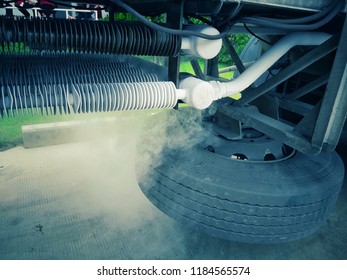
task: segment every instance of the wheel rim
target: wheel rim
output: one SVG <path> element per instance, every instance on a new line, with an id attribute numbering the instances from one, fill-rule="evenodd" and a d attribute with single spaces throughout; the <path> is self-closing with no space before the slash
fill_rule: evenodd
<path id="1" fill-rule="evenodd" d="M 241 160 L 249 162 L 264 162 L 262 163 L 287 160 L 295 154 L 295 150 L 280 142 L 275 140 L 268 136 L 252 128 L 244 128 L 242 131 L 242 139 L 236 140 L 230 140 L 214 130 L 214 125 L 208 127 L 213 131 L 212 138 L 198 146 L 208 151 L 233 160 Z"/>

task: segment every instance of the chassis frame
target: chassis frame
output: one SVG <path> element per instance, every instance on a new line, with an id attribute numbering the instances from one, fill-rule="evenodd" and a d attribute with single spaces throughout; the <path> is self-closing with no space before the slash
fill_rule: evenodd
<path id="1" fill-rule="evenodd" d="M 241 131 L 242 126 L 249 126 L 303 153 L 313 155 L 323 152 L 330 152 L 334 150 L 338 142 L 345 123 L 347 111 L 347 88 L 346 84 L 347 70 L 347 53 L 345 49 L 347 42 L 347 21 L 343 12 L 333 25 L 328 25 L 324 31 L 332 33 L 333 37 L 322 45 L 302 51 L 299 58 L 257 87 L 251 87 L 244 91 L 240 100 L 229 100 L 221 102 L 218 111 L 229 119 L 228 124 L 232 123 L 231 131 Z M 132 0 L 126 2 L 144 14 L 152 15 L 166 13 L 166 22 L 170 28 L 181 29 L 183 21 L 185 15 L 210 15 L 213 23 L 217 25 L 218 19 L 241 3 L 245 6 L 244 14 L 256 14 L 265 9 L 270 9 L 270 13 L 284 13 L 301 14 L 319 10 L 325 6 L 328 1 L 293 1 L 289 0 L 257 1 L 250 0 L 238 1 L 218 1 L 180 0 L 174 1 Z M 306 83 L 298 85 L 292 92 L 279 91 L 278 88 L 285 88 L 289 81 L 295 81 L 305 69 L 316 66 L 329 57 L 328 70 Z M 214 79 L 219 79 L 218 70 L 218 58 L 206 61 L 205 70 L 201 71 L 195 59 L 190 60 L 197 76 L 205 80 Z M 168 57 L 168 79 L 178 86 L 180 57 Z M 103 4 L 109 12 L 111 21 L 115 12 L 123 11 L 109 1 L 96 0 L 88 1 L 76 1 L 77 2 Z M 231 55 L 240 73 L 246 68 L 227 39 L 223 41 Z M 255 28 L 254 31 L 259 34 L 271 35 L 284 33 L 276 28 Z M 302 101 L 307 97 L 313 94 L 319 99 L 312 104 Z M 237 25 L 231 31 L 237 33 L 248 32 L 242 27 Z M 160 5 L 154 5 L 160 1 Z M 257 110 L 252 109 L 256 106 Z"/>

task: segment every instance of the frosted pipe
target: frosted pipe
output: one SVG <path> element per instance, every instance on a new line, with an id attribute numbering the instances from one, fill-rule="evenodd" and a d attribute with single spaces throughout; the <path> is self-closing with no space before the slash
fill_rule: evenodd
<path id="1" fill-rule="evenodd" d="M 284 55 L 291 49 L 296 46 L 307 46 L 320 45 L 329 39 L 332 35 L 320 32 L 296 32 L 283 37 L 266 52 L 252 65 L 248 68 L 238 77 L 230 82 L 223 83 L 216 81 L 211 81 L 210 83 L 214 89 L 214 100 L 229 96 L 241 92 L 247 88 L 252 84 Z"/>

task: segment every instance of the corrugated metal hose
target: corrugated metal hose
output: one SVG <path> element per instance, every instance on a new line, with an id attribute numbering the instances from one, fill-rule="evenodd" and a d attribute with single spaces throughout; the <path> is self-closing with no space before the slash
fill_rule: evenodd
<path id="1" fill-rule="evenodd" d="M 58 114 L 103 112 L 121 110 L 131 110 L 174 107 L 177 101 L 176 88 L 172 82 L 160 82 L 154 73 L 144 73 L 141 68 L 131 67 L 127 62 L 120 62 L 113 56 L 104 56 L 69 54 L 58 55 L 46 53 L 27 56 L 19 55 L 1 55 L 0 74 L 1 92 L 0 113 L 4 116 L 14 116 L 26 113 L 37 114 Z"/>
<path id="2" fill-rule="evenodd" d="M 178 54 L 181 42 L 179 36 L 172 35 L 149 28 L 142 24 L 134 22 L 104 22 L 33 18 L 29 19 L 20 17 L 16 18 L 0 17 L 0 94 L 1 98 L 0 107 L 0 117 L 6 117 L 20 115 L 25 113 L 58 114 L 102 112 L 120 110 L 131 110 L 174 107 L 177 102 L 176 89 L 173 83 L 159 81 L 156 73 L 145 73 L 140 67 L 132 67 L 128 63 L 118 61 L 115 56 L 100 54 L 173 56 Z"/>

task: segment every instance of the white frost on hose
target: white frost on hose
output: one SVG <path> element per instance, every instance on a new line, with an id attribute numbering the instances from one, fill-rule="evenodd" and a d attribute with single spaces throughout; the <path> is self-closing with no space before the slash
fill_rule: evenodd
<path id="1" fill-rule="evenodd" d="M 230 82 L 225 83 L 221 83 L 217 81 L 212 81 L 210 82 L 214 89 L 215 95 L 215 100 L 241 92 L 247 88 L 252 84 L 284 55 L 291 49 L 296 46 L 307 46 L 320 45 L 329 39 L 332 35 L 326 33 L 316 32 L 296 32 L 282 38 L 265 53 L 252 65 L 248 68 L 238 77 Z"/>
<path id="2" fill-rule="evenodd" d="M 215 100 L 242 92 L 252 84 L 284 55 L 291 49 L 296 46 L 307 46 L 320 45 L 329 39 L 332 35 L 326 33 L 316 32 L 297 32 L 286 36 L 281 39 L 274 45 L 253 64 L 248 68 L 237 78 L 229 82 L 225 82 L 213 81 L 207 82 L 191 77 L 184 79 L 180 82 L 180 89 L 186 91 L 185 94 L 180 93 L 180 99 L 194 107 L 200 109 L 205 109 Z"/>

